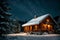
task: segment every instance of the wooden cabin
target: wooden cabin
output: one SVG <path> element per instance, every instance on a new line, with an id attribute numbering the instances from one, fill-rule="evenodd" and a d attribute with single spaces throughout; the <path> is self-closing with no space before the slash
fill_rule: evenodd
<path id="1" fill-rule="evenodd" d="M 54 32 L 55 30 L 54 31 L 56 23 L 53 19 L 50 14 L 45 14 L 47 15 L 43 15 L 39 17 L 34 16 L 36 17 L 32 19 L 26 23 L 22 25 L 24 29 L 24 32 L 42 32 L 40 31 L 44 32 L 48 31 L 49 32 Z"/>

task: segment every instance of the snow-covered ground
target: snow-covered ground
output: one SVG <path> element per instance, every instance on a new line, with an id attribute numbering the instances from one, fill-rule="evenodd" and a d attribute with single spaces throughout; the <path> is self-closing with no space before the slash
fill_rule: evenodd
<path id="1" fill-rule="evenodd" d="M 3 34 L 3 36 L 60 36 L 60 34 L 47 34 L 45 35 L 46 34 L 42 35 L 31 34 L 31 35 L 28 33 L 17 33 L 15 34 Z"/>
<path id="2" fill-rule="evenodd" d="M 53 34 L 41 35 L 32 35 L 25 33 L 19 33 L 17 34 L 10 34 L 4 35 L 5 37 L 5 39 L 3 38 L 1 39 L 1 36 L 0 39 L 1 40 L 56 40 L 60 40 L 60 34 Z"/>
<path id="3" fill-rule="evenodd" d="M 26 33 L 18 33 L 14 34 L 3 34 L 3 36 L 25 36 L 29 34 Z"/>

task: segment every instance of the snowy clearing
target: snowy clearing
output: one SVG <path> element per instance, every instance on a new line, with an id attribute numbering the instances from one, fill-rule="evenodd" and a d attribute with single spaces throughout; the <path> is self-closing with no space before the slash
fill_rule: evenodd
<path id="1" fill-rule="evenodd" d="M 2 35 L 6 37 L 4 38 L 0 38 L 0 40 L 60 40 L 60 34 L 52 34 L 42 35 L 38 35 L 34 34 L 36 35 L 32 35 L 25 33 L 19 33 L 15 34 L 4 34 Z"/>
<path id="2" fill-rule="evenodd" d="M 60 36 L 60 34 L 51 34 L 41 35 L 31 34 L 31 35 L 27 33 L 19 33 L 15 34 L 3 34 L 3 36 Z"/>

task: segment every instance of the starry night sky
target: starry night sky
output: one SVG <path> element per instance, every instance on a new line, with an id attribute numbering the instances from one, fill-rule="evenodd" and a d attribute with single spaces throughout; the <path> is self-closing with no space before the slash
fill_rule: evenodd
<path id="1" fill-rule="evenodd" d="M 60 1 L 58 0 L 9 0 L 10 6 L 12 10 L 9 12 L 12 13 L 12 16 L 17 17 L 22 20 L 29 20 L 34 17 L 34 15 L 40 16 L 48 13 L 52 15 L 53 17 L 58 16 L 60 16 Z"/>

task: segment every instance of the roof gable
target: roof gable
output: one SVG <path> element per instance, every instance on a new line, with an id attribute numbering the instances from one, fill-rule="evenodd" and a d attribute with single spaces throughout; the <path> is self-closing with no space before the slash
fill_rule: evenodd
<path id="1" fill-rule="evenodd" d="M 36 18 L 32 19 L 26 23 L 21 26 L 26 26 L 33 25 L 41 23 L 42 19 L 43 20 L 51 14 L 46 14 L 41 16 L 40 16 Z"/>

